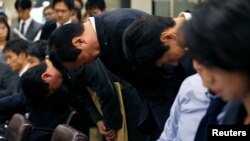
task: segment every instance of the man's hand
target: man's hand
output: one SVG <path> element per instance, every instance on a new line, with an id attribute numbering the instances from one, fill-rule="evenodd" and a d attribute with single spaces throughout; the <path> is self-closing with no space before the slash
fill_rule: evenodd
<path id="1" fill-rule="evenodd" d="M 106 137 L 108 133 L 105 125 L 104 126 L 104 122 L 105 121 L 101 120 L 96 123 L 100 134 L 105 137 Z"/>
<path id="2" fill-rule="evenodd" d="M 108 132 L 107 136 L 105 137 L 107 141 L 117 141 L 117 131 L 116 131 L 113 129 L 109 129 Z"/>
<path id="3" fill-rule="evenodd" d="M 109 141 L 116 141 L 117 137 L 117 131 L 113 129 L 107 129 L 103 120 L 101 120 L 96 123 L 100 134 L 105 137 L 106 140 Z"/>

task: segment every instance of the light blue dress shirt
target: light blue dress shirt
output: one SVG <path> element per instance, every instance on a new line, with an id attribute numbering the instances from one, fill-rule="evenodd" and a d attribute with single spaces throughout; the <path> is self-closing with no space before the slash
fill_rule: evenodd
<path id="1" fill-rule="evenodd" d="M 210 96 L 205 93 L 209 90 L 203 86 L 201 78 L 198 74 L 193 74 L 195 75 L 190 76 L 184 80 L 181 86 L 174 102 L 171 108 L 170 115 L 165 124 L 164 130 L 161 135 L 159 139 L 156 141 L 193 141 L 199 124 L 202 118 L 205 114 L 210 101 Z"/>

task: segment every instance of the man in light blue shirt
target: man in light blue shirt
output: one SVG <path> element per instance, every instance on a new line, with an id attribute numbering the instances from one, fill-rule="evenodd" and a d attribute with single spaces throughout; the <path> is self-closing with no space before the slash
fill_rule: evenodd
<path id="1" fill-rule="evenodd" d="M 209 106 L 210 98 L 206 93 L 209 90 L 202 85 L 202 81 L 200 76 L 197 74 L 195 74 L 185 79 L 182 84 L 175 100 L 171 108 L 170 115 L 166 122 L 164 129 L 160 137 L 157 141 L 193 141 L 199 124 L 203 116 L 205 115 L 207 107 Z"/>
<path id="2" fill-rule="evenodd" d="M 165 124 L 164 130 L 161 135 L 157 141 L 193 141 L 194 139 L 199 126 L 200 122 L 206 113 L 209 106 L 211 100 L 217 98 L 215 95 L 211 94 L 207 88 L 203 86 L 202 80 L 199 74 L 198 73 L 193 75 L 186 78 L 183 82 L 181 86 L 173 104 L 171 108 L 170 115 Z M 227 106 L 224 106 L 216 118 L 218 123 L 221 124 L 222 121 L 225 114 L 225 109 L 227 109 Z"/>

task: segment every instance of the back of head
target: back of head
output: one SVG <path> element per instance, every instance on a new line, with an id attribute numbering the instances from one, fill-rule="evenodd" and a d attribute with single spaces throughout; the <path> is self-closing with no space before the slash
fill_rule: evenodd
<path id="1" fill-rule="evenodd" d="M 250 70 L 250 56 L 249 58 L 250 50 L 250 35 L 249 37 L 250 29 L 250 15 L 249 17 L 250 9 L 250 1 L 246 0 L 224 0 L 218 1 L 214 0 L 210 0 L 202 5 L 201 7 L 194 12 L 191 20 L 184 25 L 183 31 L 189 51 L 192 57 L 196 60 L 208 67 L 216 67 L 221 68 L 225 70 L 232 71 L 241 71 L 249 74 Z"/>
<path id="2" fill-rule="evenodd" d="M 27 53 L 32 56 L 34 56 L 38 58 L 39 58 L 40 61 L 46 60 L 45 59 L 47 48 L 47 41 L 45 40 L 39 40 L 37 41 L 36 41 L 30 44 L 27 49 Z"/>
<path id="3" fill-rule="evenodd" d="M 21 76 L 20 81 L 21 87 L 26 97 L 32 102 L 36 102 L 41 101 L 45 98 L 46 98 L 49 93 L 49 88 L 48 84 L 43 81 L 41 77 L 44 72 L 46 71 L 47 67 L 47 66 L 44 62 L 40 64 L 30 68 Z"/>
<path id="4" fill-rule="evenodd" d="M 168 49 L 168 46 L 163 45 L 163 44 L 160 39 L 161 33 L 165 30 L 169 28 L 174 27 L 175 23 L 173 19 L 171 18 L 162 17 L 154 15 L 150 16 L 147 16 L 140 19 L 138 19 L 131 23 L 127 29 L 125 31 L 123 37 L 123 48 L 129 62 L 137 69 L 142 69 L 149 68 L 156 65 L 155 64 L 156 60 L 160 58 Z"/>
<path id="5" fill-rule="evenodd" d="M 87 11 L 93 8 L 97 8 L 101 10 L 102 11 L 104 11 L 106 8 L 106 4 L 104 0 L 87 0 L 86 5 L 85 3 L 85 8 Z"/>
<path id="6" fill-rule="evenodd" d="M 64 62 L 65 61 L 67 62 L 74 61 L 76 60 L 78 55 L 80 54 L 81 50 L 74 47 L 72 43 L 72 39 L 75 37 L 82 35 L 83 31 L 84 33 L 84 28 L 82 24 L 80 23 L 68 23 L 70 24 L 63 25 L 61 26 L 52 33 L 48 41 L 49 53 L 53 53 L 58 59 Z"/>
<path id="7" fill-rule="evenodd" d="M 30 9 L 32 7 L 32 3 L 31 0 L 16 0 L 15 3 L 15 8 L 16 10 L 20 9 L 24 9 L 22 10 L 26 9 Z"/>
<path id="8" fill-rule="evenodd" d="M 22 52 L 26 53 L 27 55 L 27 49 L 29 45 L 29 42 L 20 38 L 17 39 L 9 40 L 6 44 L 3 50 L 3 52 L 10 51 L 8 50 L 15 52 L 13 53 L 20 54 Z"/>

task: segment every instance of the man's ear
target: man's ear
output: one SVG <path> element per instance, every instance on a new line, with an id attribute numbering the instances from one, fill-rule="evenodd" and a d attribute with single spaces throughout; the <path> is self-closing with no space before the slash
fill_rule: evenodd
<path id="1" fill-rule="evenodd" d="M 72 40 L 72 42 L 73 46 L 78 47 L 82 42 L 80 37 L 74 37 Z"/>
<path id="2" fill-rule="evenodd" d="M 173 41 L 176 37 L 176 35 L 168 30 L 167 30 L 163 32 L 162 31 L 160 38 L 161 42 L 165 44 L 169 44 L 169 42 Z"/>
<path id="3" fill-rule="evenodd" d="M 48 83 L 49 79 L 53 76 L 49 73 L 47 72 L 45 72 L 41 75 L 41 79 L 45 82 Z"/>
<path id="4" fill-rule="evenodd" d="M 192 61 L 194 69 L 198 72 L 196 73 L 200 73 L 202 71 L 203 67 L 202 66 L 198 61 L 194 60 Z"/>

